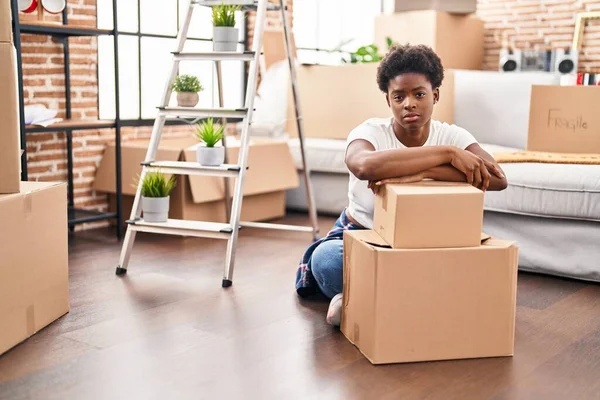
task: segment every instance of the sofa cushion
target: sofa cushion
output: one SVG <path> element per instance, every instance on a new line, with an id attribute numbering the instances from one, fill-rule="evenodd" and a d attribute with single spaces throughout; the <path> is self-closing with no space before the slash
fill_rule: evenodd
<path id="1" fill-rule="evenodd" d="M 348 170 L 345 163 L 345 157 L 346 141 L 341 139 L 331 139 L 305 138 L 305 148 L 308 165 L 311 171 L 321 172 L 348 174 Z M 302 167 L 301 153 L 300 148 L 299 139 L 295 138 L 288 140 L 291 152 L 297 168 L 299 171 Z"/>
<path id="2" fill-rule="evenodd" d="M 485 209 L 491 211 L 547 217 L 590 220 L 600 221 L 600 165 L 553 164 L 537 163 L 503 163 L 502 167 L 506 174 L 509 184 L 506 190 L 499 192 L 487 192 L 485 196 Z M 495 145 L 483 144 L 481 146 L 492 155 L 496 152 L 511 150 L 517 150 Z"/>

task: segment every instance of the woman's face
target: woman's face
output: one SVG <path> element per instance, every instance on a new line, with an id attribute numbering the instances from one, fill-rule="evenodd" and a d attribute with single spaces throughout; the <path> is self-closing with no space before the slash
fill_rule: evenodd
<path id="1" fill-rule="evenodd" d="M 397 123 L 403 128 L 408 131 L 420 130 L 431 118 L 434 104 L 439 100 L 439 92 L 438 88 L 433 89 L 431 83 L 425 75 L 418 73 L 404 73 L 389 81 L 388 90 L 386 97 L 388 105 L 391 109 Z"/>

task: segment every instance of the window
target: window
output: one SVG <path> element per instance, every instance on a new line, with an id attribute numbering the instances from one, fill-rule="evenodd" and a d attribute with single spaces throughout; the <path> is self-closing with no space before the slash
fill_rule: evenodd
<path id="1" fill-rule="evenodd" d="M 175 51 L 176 37 L 187 11 L 189 0 L 118 0 L 118 20 L 120 100 L 120 115 L 123 120 L 154 119 L 169 72 L 172 59 L 171 52 Z M 98 48 L 99 114 L 101 119 L 115 119 L 114 55 L 113 37 L 98 37 Z M 198 76 L 204 89 L 200 94 L 199 107 L 215 107 L 218 103 L 218 91 L 214 63 L 210 61 L 181 61 L 179 74 L 193 74 Z M 184 51 L 191 52 L 204 52 L 212 50 L 211 8 L 195 6 L 194 12 Z M 238 61 L 222 61 L 224 106 L 234 108 L 243 106 L 243 96 L 245 89 L 244 62 Z M 112 29 L 112 0 L 97 0 L 98 28 Z M 242 12 L 237 15 L 237 26 L 240 31 L 239 51 L 243 50 L 245 40 L 245 25 Z M 176 105 L 175 96 L 172 96 L 170 106 Z"/>
<path id="2" fill-rule="evenodd" d="M 340 64 L 345 51 L 355 51 L 358 47 L 373 43 L 373 26 L 375 16 L 381 13 L 383 5 L 381 1 L 349 0 L 296 0 L 293 7 L 294 17 L 294 35 L 298 51 L 299 62 L 313 64 Z"/>

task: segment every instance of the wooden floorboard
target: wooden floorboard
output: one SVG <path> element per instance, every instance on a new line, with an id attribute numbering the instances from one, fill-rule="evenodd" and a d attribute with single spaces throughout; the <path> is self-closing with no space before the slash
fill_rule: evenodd
<path id="1" fill-rule="evenodd" d="M 224 241 L 139 234 L 127 276 L 118 278 L 114 273 L 121 247 L 109 230 L 78 232 L 70 239 L 70 313 L 0 357 L 0 399 L 286 399 L 600 399 L 600 284 L 521 273 L 519 277 L 515 357 L 373 366 L 338 331 L 325 324 L 324 315 L 328 304 L 324 299 L 302 300 L 295 295 L 293 283 L 298 260 L 310 241 L 310 235 L 287 232 L 244 229 L 240 237 L 233 288 L 220 288 L 225 250 Z M 290 216 L 281 222 L 308 224 L 306 216 Z M 335 220 L 320 217 L 321 231 L 326 232 Z"/>

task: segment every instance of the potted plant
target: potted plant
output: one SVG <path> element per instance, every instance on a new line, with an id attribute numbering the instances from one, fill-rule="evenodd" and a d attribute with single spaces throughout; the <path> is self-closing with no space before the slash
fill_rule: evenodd
<path id="1" fill-rule="evenodd" d="M 238 29 L 234 27 L 236 22 L 235 15 L 236 11 L 240 10 L 240 6 L 224 4 L 212 7 L 213 39 L 213 51 L 236 51 L 239 34 Z"/>
<path id="2" fill-rule="evenodd" d="M 198 123 L 196 135 L 199 140 L 204 142 L 197 147 L 197 162 L 202 165 L 209 166 L 218 166 L 224 163 L 225 155 L 225 148 L 222 146 L 215 147 L 216 144 L 223 139 L 224 133 L 224 127 L 222 126 L 216 128 L 212 118 L 207 118 L 207 119 Z"/>
<path id="3" fill-rule="evenodd" d="M 198 93 L 204 89 L 200 82 L 198 77 L 191 75 L 181 75 L 176 78 L 172 88 L 177 94 L 177 102 L 180 107 L 194 107 L 198 103 L 199 99 Z"/>
<path id="4" fill-rule="evenodd" d="M 166 222 L 168 219 L 170 196 L 171 192 L 175 186 L 175 178 L 173 175 L 168 181 L 160 171 L 154 171 L 146 174 L 142 182 L 141 195 L 142 193 L 142 208 L 144 221 L 157 223 L 160 222 Z"/>

